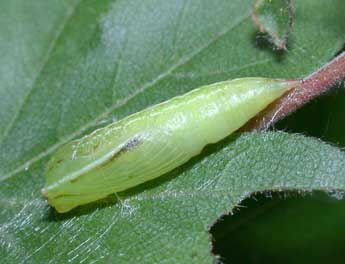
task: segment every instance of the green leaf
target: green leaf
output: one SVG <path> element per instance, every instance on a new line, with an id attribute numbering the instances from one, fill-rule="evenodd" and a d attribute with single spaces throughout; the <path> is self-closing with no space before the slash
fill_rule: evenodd
<path id="1" fill-rule="evenodd" d="M 100 203 L 81 208 L 67 215 L 57 215 L 40 195 L 40 189 L 43 185 L 43 171 L 50 154 L 66 142 L 109 122 L 202 85 L 237 77 L 256 76 L 294 78 L 302 77 L 326 62 L 338 51 L 344 42 L 343 23 L 344 6 L 342 0 L 331 0 L 326 7 L 322 1 L 296 1 L 295 10 L 309 16 L 296 16 L 289 51 L 283 55 L 275 53 L 255 40 L 256 33 L 250 17 L 252 2 L 240 0 L 231 1 L 219 0 L 166 1 L 160 0 L 134 1 L 48 1 L 38 0 L 32 3 L 22 0 L 0 2 L 0 33 L 0 125 L 0 257 L 5 263 L 22 262 L 32 263 L 43 262 L 59 263 L 72 262 L 133 262 L 137 260 L 143 263 L 162 262 L 179 263 L 184 262 L 211 263 L 210 244 L 207 230 L 218 217 L 231 210 L 242 199 L 252 192 L 270 189 L 344 189 L 344 153 L 319 141 L 298 136 L 276 133 L 245 135 L 233 141 L 226 140 L 209 149 L 202 155 L 163 178 L 120 195 L 123 204 L 116 203 L 114 196 Z"/>
<path id="2" fill-rule="evenodd" d="M 259 31 L 263 33 L 267 33 L 269 41 L 273 43 L 278 49 L 286 49 L 286 45 L 288 38 L 288 36 L 292 28 L 293 20 L 293 11 L 291 2 L 287 0 L 255 0 L 255 2 L 252 13 L 252 17 L 255 24 Z"/>

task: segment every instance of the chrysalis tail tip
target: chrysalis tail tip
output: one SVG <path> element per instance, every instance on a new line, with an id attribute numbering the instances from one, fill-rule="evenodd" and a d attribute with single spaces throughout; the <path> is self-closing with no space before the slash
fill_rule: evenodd
<path id="1" fill-rule="evenodd" d="M 296 88 L 298 86 L 304 81 L 302 80 L 287 80 L 286 82 L 288 85 L 290 90 L 291 89 Z"/>

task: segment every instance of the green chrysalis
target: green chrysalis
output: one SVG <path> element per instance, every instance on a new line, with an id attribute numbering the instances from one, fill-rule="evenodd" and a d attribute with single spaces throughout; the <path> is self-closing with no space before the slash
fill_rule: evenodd
<path id="1" fill-rule="evenodd" d="M 48 203 L 54 207 L 59 212 L 66 212 L 77 206 L 101 199 L 112 193 L 116 193 L 158 177 L 185 163 L 192 157 L 200 153 L 207 144 L 214 143 L 226 137 L 239 128 L 269 104 L 297 85 L 297 81 L 287 81 L 278 79 L 258 78 L 242 78 L 204 86 L 124 118 L 79 139 L 73 141 L 60 148 L 52 157 L 47 166 L 46 173 L 46 184 L 42 192 L 48 199 Z"/>

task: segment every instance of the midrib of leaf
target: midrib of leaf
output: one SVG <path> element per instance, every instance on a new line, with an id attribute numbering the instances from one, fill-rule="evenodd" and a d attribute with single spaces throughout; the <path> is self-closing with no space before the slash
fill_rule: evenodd
<path id="1" fill-rule="evenodd" d="M 232 24 L 227 27 L 213 38 L 188 55 L 183 57 L 165 71 L 158 75 L 157 77 L 146 83 L 130 95 L 119 101 L 107 109 L 95 118 L 87 123 L 71 134 L 63 138 L 55 144 L 51 146 L 44 151 L 20 165 L 15 169 L 0 177 L 0 182 L 9 178 L 24 170 L 27 167 L 47 156 L 56 150 L 67 142 L 80 135 L 89 128 L 92 127 L 112 112 L 128 103 L 128 102 L 144 92 L 149 88 L 159 83 L 180 67 L 188 63 L 200 53 L 234 29 L 244 21 L 250 17 L 249 13 L 242 16 Z M 60 32 L 54 42 L 51 49 L 47 54 L 48 55 L 46 60 L 35 79 L 37 79 L 40 73 L 43 71 L 44 67 L 49 60 L 49 56 L 55 45 L 57 39 L 63 32 L 63 30 L 71 19 L 75 11 L 82 1 L 81 0 L 76 6 L 73 12 L 65 21 Z M 32 87 L 20 107 L 21 109 L 30 95 L 34 88 Z M 15 123 L 16 118 L 15 117 L 8 130 L 8 133 Z M 16 115 L 17 118 L 20 111 L 20 109 Z"/>

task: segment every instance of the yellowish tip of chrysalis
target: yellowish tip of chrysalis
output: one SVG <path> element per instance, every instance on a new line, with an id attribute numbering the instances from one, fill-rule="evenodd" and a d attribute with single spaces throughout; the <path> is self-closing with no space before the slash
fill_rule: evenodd
<path id="1" fill-rule="evenodd" d="M 286 83 L 288 87 L 289 90 L 292 89 L 296 88 L 298 86 L 302 83 L 302 80 L 290 80 L 286 81 Z"/>

